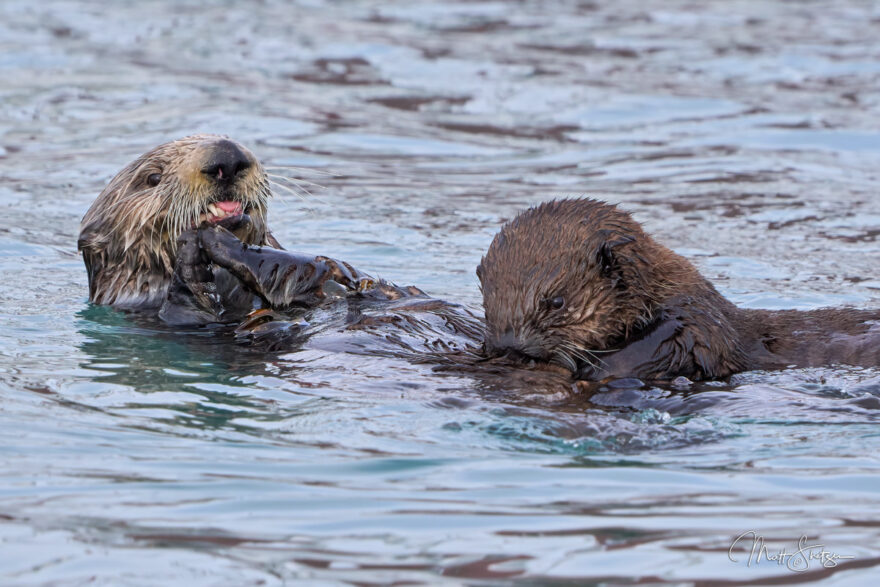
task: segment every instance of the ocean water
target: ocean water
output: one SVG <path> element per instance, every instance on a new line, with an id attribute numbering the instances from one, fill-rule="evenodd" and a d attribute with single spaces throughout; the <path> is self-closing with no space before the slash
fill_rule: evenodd
<path id="1" fill-rule="evenodd" d="M 159 143 L 196 132 L 226 133 L 254 150 L 275 177 L 269 224 L 285 247 L 342 258 L 365 271 L 480 310 L 475 266 L 502 222 L 526 206 L 557 197 L 588 195 L 621 204 L 658 239 L 695 262 L 726 296 L 743 306 L 774 309 L 880 305 L 880 8 L 869 2 L 481 2 L 136 2 L 0 2 L 0 478 L 0 584 L 5 585 L 505 585 L 715 585 L 776 584 L 877 585 L 880 563 L 880 368 L 835 367 L 738 374 L 728 381 L 673 388 L 612 386 L 589 397 L 501 386 L 426 364 L 312 348 L 267 354 L 235 344 L 222 330 L 169 330 L 87 302 L 86 272 L 75 248 L 79 220 L 106 182 L 130 160 Z"/>

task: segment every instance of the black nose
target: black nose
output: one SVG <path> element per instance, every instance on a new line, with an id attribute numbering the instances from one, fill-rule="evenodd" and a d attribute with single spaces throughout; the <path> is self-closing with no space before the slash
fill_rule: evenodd
<path id="1" fill-rule="evenodd" d="M 221 140 L 214 145 L 206 163 L 201 170 L 203 174 L 217 181 L 231 181 L 239 174 L 252 166 L 252 162 L 245 153 L 235 142 L 227 140 Z"/>
<path id="2" fill-rule="evenodd" d="M 518 362 L 525 362 L 536 359 L 536 351 L 531 344 L 524 340 L 511 330 L 508 330 L 504 332 L 487 338 L 485 348 L 489 355 L 500 357 L 506 357 Z"/>

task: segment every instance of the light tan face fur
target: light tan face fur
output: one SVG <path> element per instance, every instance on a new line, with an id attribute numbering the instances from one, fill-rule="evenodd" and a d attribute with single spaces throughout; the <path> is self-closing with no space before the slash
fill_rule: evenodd
<path id="1" fill-rule="evenodd" d="M 271 193 L 265 171 L 252 153 L 239 144 L 232 142 L 246 158 L 249 166 L 233 177 L 220 182 L 205 173 L 205 169 L 220 148 L 228 147 L 230 139 L 216 135 L 194 135 L 158 146 L 124 168 L 101 193 L 83 218 L 78 244 L 89 272 L 90 299 L 96 303 L 125 307 L 149 307 L 161 304 L 173 271 L 177 237 L 185 230 L 197 225 L 207 217 L 224 214 L 213 203 L 224 201 L 240 202 L 243 212 L 249 214 L 254 224 L 250 244 L 267 245 L 266 209 Z"/>

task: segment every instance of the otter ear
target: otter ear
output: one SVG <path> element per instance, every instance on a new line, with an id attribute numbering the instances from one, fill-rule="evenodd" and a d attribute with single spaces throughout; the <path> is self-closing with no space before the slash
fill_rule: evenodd
<path id="1" fill-rule="evenodd" d="M 632 242 L 636 239 L 632 236 L 615 233 L 609 231 L 601 231 L 604 240 L 595 253 L 595 257 L 600 268 L 602 275 L 606 277 L 619 277 L 621 267 L 617 256 L 615 252 L 616 247 Z"/>

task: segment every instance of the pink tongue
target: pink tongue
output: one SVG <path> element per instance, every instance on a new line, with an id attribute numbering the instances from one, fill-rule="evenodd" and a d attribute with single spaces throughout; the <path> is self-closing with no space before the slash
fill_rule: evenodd
<path id="1" fill-rule="evenodd" d="M 221 201 L 215 203 L 215 206 L 222 210 L 228 214 L 240 214 L 242 211 L 242 206 L 240 202 L 230 201 Z"/>

